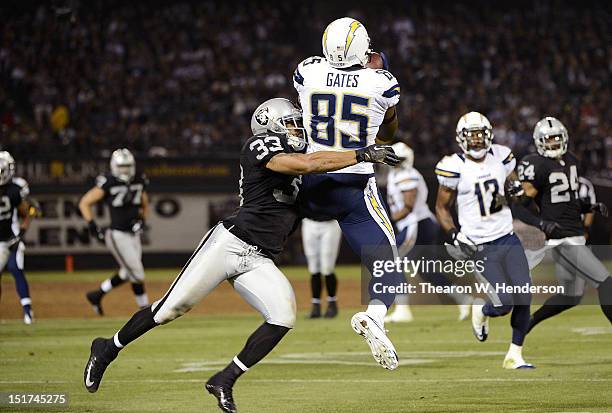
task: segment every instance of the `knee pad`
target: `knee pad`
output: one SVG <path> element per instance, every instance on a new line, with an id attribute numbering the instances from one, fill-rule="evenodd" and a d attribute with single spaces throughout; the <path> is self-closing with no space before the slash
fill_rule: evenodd
<path id="1" fill-rule="evenodd" d="M 158 311 L 154 312 L 154 321 L 158 324 L 165 324 L 183 315 L 191 309 L 191 307 L 186 305 L 182 306 L 169 306 L 163 305 Z"/>
<path id="2" fill-rule="evenodd" d="M 292 309 L 287 309 L 281 313 L 277 314 L 269 314 L 265 317 L 265 321 L 269 324 L 285 327 L 291 329 L 294 327 L 296 319 L 296 313 L 295 302 Z"/>

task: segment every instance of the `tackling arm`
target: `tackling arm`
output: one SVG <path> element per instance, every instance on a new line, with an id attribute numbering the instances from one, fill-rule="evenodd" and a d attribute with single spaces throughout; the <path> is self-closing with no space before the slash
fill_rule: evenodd
<path id="1" fill-rule="evenodd" d="M 376 144 L 388 144 L 392 143 L 395 134 L 398 128 L 398 119 L 395 105 L 386 111 L 382 124 L 380 126 L 376 139 Z"/>
<path id="2" fill-rule="evenodd" d="M 266 164 L 266 168 L 279 173 L 291 175 L 298 175 L 329 172 L 337 170 L 357 164 L 356 151 L 339 152 L 322 151 L 308 154 L 292 153 L 283 153 L 276 155 Z"/>
<path id="3" fill-rule="evenodd" d="M 417 194 L 417 188 L 402 192 L 404 203 L 404 208 L 398 211 L 392 215 L 392 220 L 396 222 L 404 218 L 412 212 L 416 198 Z"/>

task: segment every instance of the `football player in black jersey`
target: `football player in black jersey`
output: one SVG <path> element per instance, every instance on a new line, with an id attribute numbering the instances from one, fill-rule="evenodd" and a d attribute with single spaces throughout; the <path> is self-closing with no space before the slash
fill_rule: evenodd
<path id="1" fill-rule="evenodd" d="M 261 313 L 265 321 L 248 339 L 245 346 L 227 367 L 209 379 L 205 388 L 216 397 L 220 408 L 225 412 L 236 412 L 232 394 L 233 385 L 241 375 L 267 355 L 294 325 L 296 312 L 294 292 L 289 282 L 273 261 L 280 254 L 289 235 L 296 227 L 299 219 L 296 199 L 300 189 L 301 175 L 337 170 L 361 162 L 372 162 L 396 165 L 399 161 L 389 146 L 373 145 L 356 151 L 338 152 L 325 151 L 308 154 L 303 153 L 306 147 L 304 130 L 301 123 L 301 111 L 286 99 L 276 98 L 265 102 L 257 108 L 252 117 L 251 128 L 254 135 L 245 142 L 240 155 L 240 206 L 234 214 L 222 220 L 207 233 L 165 295 L 150 306 L 138 312 L 111 338 L 97 338 L 92 342 L 91 353 L 84 372 L 85 387 L 91 392 L 97 391 L 105 369 L 122 348 L 156 326 L 170 322 L 188 311 L 223 281 L 228 281 L 245 300 Z"/>
<path id="2" fill-rule="evenodd" d="M 31 221 L 30 204 L 27 198 L 29 194 L 29 188 L 25 179 L 14 176 L 15 164 L 13 157 L 6 151 L 0 151 L 0 273 L 5 267 L 14 276 L 16 288 L 23 310 L 25 324 L 33 324 L 33 319 L 32 303 L 29 291 L 29 286 L 23 270 L 25 245 L 23 241 L 23 237 Z"/>
<path id="3" fill-rule="evenodd" d="M 104 315 L 101 302 L 104 295 L 114 288 L 129 280 L 138 306 L 142 309 L 149 304 L 144 285 L 145 274 L 142 262 L 142 249 L 140 235 L 143 229 L 148 209 L 147 179 L 144 175 L 136 176 L 135 158 L 128 149 L 122 148 L 113 152 L 110 162 L 111 173 L 98 176 L 95 186 L 86 193 L 79 202 L 79 208 L 83 217 L 87 222 L 92 236 L 100 241 L 104 241 L 119 265 L 119 271 L 108 279 L 102 282 L 99 289 L 88 292 L 86 297 L 98 315 Z M 110 214 L 110 228 L 103 232 L 94 220 L 92 209 L 93 205 L 102 201 L 108 206 Z"/>
<path id="4" fill-rule="evenodd" d="M 535 251 L 526 251 L 530 269 L 534 268 L 543 258 L 547 250 L 552 249 L 557 266 L 556 275 L 565 292 L 549 297 L 544 305 L 533 314 L 530 323 L 529 330 L 542 321 L 578 304 L 584 292 L 585 282 L 597 287 L 601 309 L 612 323 L 612 279 L 609 272 L 586 245 L 582 213 L 597 212 L 607 216 L 607 207 L 601 203 L 592 203 L 578 196 L 579 182 L 577 159 L 568 152 L 568 133 L 564 125 L 554 117 L 545 117 L 536 124 L 533 135 L 537 153 L 525 156 L 518 167 L 518 173 L 522 183 L 525 196 L 522 203 L 515 203 L 513 207 L 514 216 L 528 224 L 540 228 L 546 235 L 545 247 Z M 535 203 L 539 213 L 534 213 L 531 206 Z"/>

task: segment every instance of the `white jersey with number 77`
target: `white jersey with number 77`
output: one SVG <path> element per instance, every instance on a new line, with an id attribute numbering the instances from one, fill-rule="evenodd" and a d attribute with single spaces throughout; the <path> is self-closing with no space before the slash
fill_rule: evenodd
<path id="1" fill-rule="evenodd" d="M 502 145 L 493 144 L 483 160 L 479 162 L 472 161 L 462 153 L 444 157 L 436 166 L 435 172 L 441 185 L 457 191 L 457 197 L 456 201 L 461 232 L 477 244 L 489 242 L 509 234 L 513 229 L 512 214 L 508 206 L 499 202 L 498 196 L 504 196 L 504 186 L 507 176 L 515 169 L 516 161 L 510 149 Z"/>
<path id="2" fill-rule="evenodd" d="M 308 58 L 299 64 L 294 73 L 293 79 L 303 113 L 304 127 L 307 133 L 309 142 L 308 152 L 325 151 L 343 151 L 359 149 L 375 143 L 376 136 L 387 110 L 399 102 L 400 88 L 398 82 L 390 72 L 381 69 L 359 68 L 339 69 L 331 67 L 324 57 L 313 56 Z M 373 173 L 373 165 L 369 163 L 362 163 L 336 171 L 335 173 L 346 173 L 369 174 Z"/>

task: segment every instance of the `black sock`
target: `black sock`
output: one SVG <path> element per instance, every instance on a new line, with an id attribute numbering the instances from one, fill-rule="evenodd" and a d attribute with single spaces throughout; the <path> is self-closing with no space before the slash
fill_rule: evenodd
<path id="1" fill-rule="evenodd" d="M 116 343 L 113 344 L 119 349 L 127 345 L 153 328 L 157 326 L 154 320 L 150 305 L 136 312 L 128 322 L 121 328 L 117 334 L 117 337 L 122 347 L 117 347 Z"/>
<path id="2" fill-rule="evenodd" d="M 321 294 L 322 290 L 322 284 L 321 275 L 320 273 L 316 273 L 311 275 L 311 282 L 312 302 L 315 303 L 320 303 Z"/>
<path id="3" fill-rule="evenodd" d="M 336 273 L 333 273 L 325 275 L 325 281 L 328 298 L 328 300 L 333 301 L 335 301 L 337 289 L 337 278 L 335 274 Z"/>
<path id="4" fill-rule="evenodd" d="M 144 284 L 142 283 L 131 283 L 131 286 L 134 294 L 138 296 L 143 295 L 145 291 Z"/>
<path id="5" fill-rule="evenodd" d="M 229 365 L 216 375 L 216 380 L 221 380 L 225 385 L 233 386 L 238 377 L 247 371 L 240 367 L 250 368 L 266 356 L 280 341 L 290 329 L 286 327 L 270 324 L 266 322 L 256 329 L 248 339 L 243 349 Z"/>
<path id="6" fill-rule="evenodd" d="M 581 297 L 569 296 L 561 294 L 557 294 L 548 298 L 542 306 L 532 315 L 527 333 L 528 333 L 539 323 L 564 311 L 577 305 L 580 301 Z"/>
<path id="7" fill-rule="evenodd" d="M 110 279 L 110 281 L 112 288 L 117 288 L 115 287 L 119 286 L 125 282 L 127 281 L 123 279 L 117 274 L 114 274 Z M 103 295 L 107 293 L 101 289 L 103 288 L 100 288 L 99 291 L 101 295 Z"/>
<path id="8" fill-rule="evenodd" d="M 599 285 L 598 290 L 599 299 L 601 308 L 604 314 L 612 324 L 612 278 L 608 277 L 603 283 Z"/>

